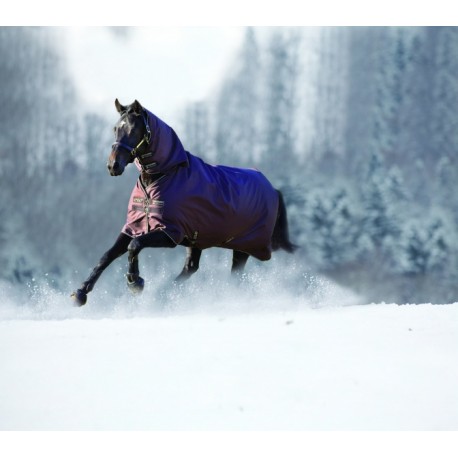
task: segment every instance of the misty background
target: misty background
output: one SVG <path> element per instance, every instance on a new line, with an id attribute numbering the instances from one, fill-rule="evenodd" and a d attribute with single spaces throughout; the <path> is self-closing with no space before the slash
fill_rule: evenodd
<path id="1" fill-rule="evenodd" d="M 114 97 L 128 104 L 135 98 L 174 128 L 187 150 L 210 163 L 259 168 L 285 196 L 289 214 L 291 239 L 301 247 L 294 258 L 312 275 L 322 275 L 373 302 L 455 302 L 458 291 L 458 162 L 458 27 L 259 27 L 228 31 L 231 40 L 215 41 L 211 29 L 194 29 L 203 40 L 214 44 L 210 60 L 219 62 L 216 73 L 196 41 L 194 47 L 182 48 L 180 39 L 166 56 L 150 58 L 148 48 L 177 38 L 165 29 L 87 29 L 83 35 L 73 29 L 57 28 L 0 27 L 0 227 L 0 280 L 5 284 L 29 291 L 34 283 L 45 282 L 57 290 L 70 293 L 73 285 L 80 285 L 106 249 L 110 247 L 124 224 L 129 196 L 138 172 L 132 167 L 120 178 L 109 177 L 106 166 L 117 116 L 113 106 Z M 102 59 L 111 52 L 113 61 L 106 74 L 95 72 L 102 83 L 130 86 L 123 92 L 103 95 L 80 84 L 90 62 Z M 164 268 L 177 275 L 184 259 L 184 248 L 142 252 L 140 268 Z M 109 267 L 99 282 L 105 287 L 124 288 L 125 259 Z M 169 95 L 155 75 L 168 72 L 177 89 L 168 108 L 162 100 Z M 214 249 L 217 253 L 208 262 L 230 259 L 230 251 Z M 200 87 L 181 92 L 187 79 L 199 79 Z M 291 277 L 290 288 L 300 290 L 303 276 Z M 103 48 L 91 48 L 91 34 L 98 34 Z M 277 253 L 272 262 L 291 263 L 291 258 Z M 78 55 L 72 47 L 81 38 L 86 46 Z M 186 71 L 186 64 L 201 70 L 200 77 Z M 135 75 L 138 85 L 128 83 L 128 75 Z M 248 273 L 257 260 L 249 260 Z M 135 53 L 134 64 L 125 60 Z"/>

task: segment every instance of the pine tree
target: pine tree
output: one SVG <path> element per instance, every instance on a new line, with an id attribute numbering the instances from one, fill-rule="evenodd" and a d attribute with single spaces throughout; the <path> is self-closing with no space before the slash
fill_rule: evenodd
<path id="1" fill-rule="evenodd" d="M 434 62 L 434 83 L 431 89 L 434 99 L 434 103 L 432 117 L 432 132 L 433 148 L 437 154 L 445 155 L 451 159 L 456 157 L 458 153 L 458 82 L 457 78 L 458 72 L 458 27 L 439 27 L 433 28 L 436 36 L 433 60 Z"/>
<path id="2" fill-rule="evenodd" d="M 259 93 L 260 61 L 257 41 L 254 29 L 249 27 L 246 31 L 241 50 L 236 59 L 232 71 L 223 84 L 218 97 L 216 112 L 217 119 L 216 124 L 215 142 L 219 161 L 226 164 L 230 160 L 232 164 L 253 166 L 259 154 L 257 150 L 258 141 Z"/>
<path id="3" fill-rule="evenodd" d="M 374 118 L 373 118 L 377 95 L 376 76 L 377 62 L 380 44 L 384 36 L 384 28 L 358 27 L 351 27 L 348 31 L 349 36 L 348 41 L 348 72 L 346 104 L 343 111 L 346 119 L 345 142 L 345 161 L 347 165 L 346 170 L 349 176 L 361 175 L 362 170 L 362 164 L 366 164 L 371 150 Z"/>
<path id="4" fill-rule="evenodd" d="M 397 211 L 395 196 L 401 196 L 404 192 L 399 188 L 401 180 L 396 178 L 397 174 L 390 174 L 386 169 L 381 155 L 373 152 L 368 168 L 365 182 L 362 187 L 362 199 L 365 211 L 363 226 L 364 230 L 370 237 L 376 247 L 381 247 L 388 242 L 399 233 L 399 215 Z"/>
<path id="5" fill-rule="evenodd" d="M 364 250 L 363 234 L 361 230 L 361 216 L 354 206 L 353 200 L 345 187 L 338 187 L 332 189 L 320 188 L 311 191 L 306 196 L 301 220 L 304 224 L 302 238 L 300 242 L 304 247 L 308 256 L 320 269 L 329 270 L 342 266 L 359 258 Z"/>
<path id="6" fill-rule="evenodd" d="M 450 234 L 450 230 L 442 218 L 437 216 L 433 216 L 414 219 L 410 219 L 405 225 L 396 244 L 395 259 L 396 262 L 395 267 L 398 272 L 410 275 L 422 275 L 447 271 L 447 265 L 450 258 L 451 247 Z"/>
<path id="7" fill-rule="evenodd" d="M 314 114 L 314 138 L 312 154 L 316 157 L 327 155 L 331 156 L 335 155 L 342 156 L 345 151 L 345 137 L 347 118 L 344 113 L 347 105 L 348 83 L 348 73 L 349 29 L 344 27 L 342 28 L 326 27 L 321 30 L 318 67 L 316 80 L 317 102 Z"/>
<path id="8" fill-rule="evenodd" d="M 210 153 L 210 140 L 209 121 L 208 108 L 205 102 L 201 101 L 188 104 L 185 114 L 184 130 L 185 146 L 191 153 L 205 157 L 209 157 Z"/>
<path id="9" fill-rule="evenodd" d="M 433 179 L 434 185 L 432 188 L 434 195 L 434 204 L 443 208 L 448 208 L 454 216 L 455 220 L 458 225 L 458 202 L 456 198 L 456 184 L 458 180 L 458 169 L 455 158 L 450 158 L 447 154 L 443 154 L 439 159 L 434 171 Z"/>
<path id="10" fill-rule="evenodd" d="M 402 88 L 403 75 L 405 70 L 405 53 L 404 32 L 402 28 L 391 27 L 383 29 L 383 33 L 380 35 L 377 50 L 375 73 L 376 94 L 373 112 L 373 119 L 371 133 L 372 138 L 371 151 L 382 155 L 391 162 L 398 152 L 397 146 L 399 131 L 399 117 L 404 95 Z"/>
<path id="11" fill-rule="evenodd" d="M 295 149 L 295 137 L 294 126 L 296 102 L 295 96 L 299 75 L 297 50 L 300 42 L 300 35 L 293 31 L 275 31 L 270 38 L 268 49 L 268 60 L 266 78 L 266 87 L 263 128 L 262 153 L 262 167 L 280 179 L 286 180 L 297 164 Z"/>

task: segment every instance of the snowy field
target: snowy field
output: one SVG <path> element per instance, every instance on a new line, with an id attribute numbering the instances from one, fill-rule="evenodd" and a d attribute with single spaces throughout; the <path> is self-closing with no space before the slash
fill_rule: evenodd
<path id="1" fill-rule="evenodd" d="M 277 286 L 229 285 L 202 284 L 193 278 L 184 290 L 150 295 L 148 288 L 139 299 L 124 295 L 114 297 L 103 291 L 93 293 L 86 307 L 72 307 L 66 295 L 41 288 L 27 305 L 19 305 L 19 298 L 4 285 L 0 287 L 2 305 L 0 315 L 0 430 L 211 430 L 253 431 L 258 430 L 392 430 L 456 430 L 458 426 L 458 303 L 445 305 L 405 305 L 383 304 L 357 305 L 357 298 L 331 284 L 315 279 L 315 286 L 304 292 L 282 293 Z"/>

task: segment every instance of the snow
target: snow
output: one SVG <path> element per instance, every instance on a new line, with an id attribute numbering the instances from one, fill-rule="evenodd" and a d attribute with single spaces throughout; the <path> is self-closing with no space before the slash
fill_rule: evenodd
<path id="1" fill-rule="evenodd" d="M 144 295 L 140 298 L 114 297 L 95 293 L 84 308 L 70 307 L 67 295 L 42 290 L 35 303 L 21 306 L 12 292 L 0 284 L 2 307 L 0 320 L 0 430 L 211 430 L 303 430 L 313 431 L 328 430 L 456 430 L 458 426 L 458 365 L 458 303 L 441 305 L 423 304 L 415 305 L 376 304 L 360 305 L 345 291 L 333 286 L 323 295 L 293 295 L 269 290 L 263 295 L 259 290 L 230 287 L 219 299 L 197 281 L 191 280 L 184 296 L 176 295 L 172 307 L 160 309 Z"/>

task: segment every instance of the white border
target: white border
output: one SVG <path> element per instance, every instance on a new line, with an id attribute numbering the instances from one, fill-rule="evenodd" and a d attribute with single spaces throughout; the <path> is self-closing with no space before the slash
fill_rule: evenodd
<path id="1" fill-rule="evenodd" d="M 112 458 L 121 457 L 159 457 L 163 458 L 195 456 L 201 458 L 209 457 L 214 458 L 274 457 L 301 458 L 308 456 L 315 458 L 330 457 L 373 458 L 430 457 L 451 458 L 456 456 L 456 434 L 444 432 L 346 432 L 192 432 L 54 432 L 32 432 L 26 433 L 13 432 L 0 434 L 2 455 L 9 458 L 37 456 L 75 458 L 108 457 Z"/>
<path id="2" fill-rule="evenodd" d="M 415 2 L 396 0 L 375 1 L 349 0 L 277 0 L 269 2 L 266 0 L 222 1 L 208 0 L 169 0 L 165 1 L 143 0 L 93 0 L 89 2 L 65 2 L 53 0 L 20 0 L 3 5 L 0 25 L 44 25 L 83 26 L 87 25 L 176 26 L 201 26 L 292 25 L 296 26 L 379 25 L 456 25 L 455 8 L 450 0 L 438 0 L 434 2 L 419 0 Z"/>

